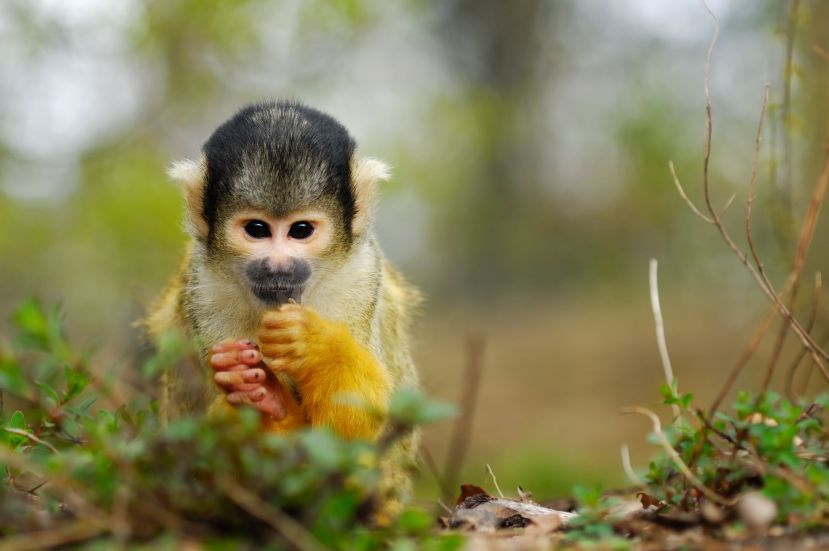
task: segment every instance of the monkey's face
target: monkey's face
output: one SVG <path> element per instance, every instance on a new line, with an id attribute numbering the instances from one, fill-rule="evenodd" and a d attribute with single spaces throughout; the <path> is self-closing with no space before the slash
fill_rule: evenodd
<path id="1" fill-rule="evenodd" d="M 222 248 L 232 253 L 225 258 L 230 261 L 233 277 L 242 282 L 258 300 L 268 307 L 286 303 L 290 298 L 300 303 L 302 294 L 313 273 L 332 256 L 336 237 L 331 217 L 323 211 L 305 210 L 278 217 L 257 210 L 243 210 L 226 220 Z"/>
<path id="2" fill-rule="evenodd" d="M 266 305 L 280 304 L 290 299 L 299 300 L 304 289 L 310 289 L 347 259 L 355 244 L 369 233 L 375 181 L 387 176 L 386 166 L 376 161 L 362 162 L 353 157 L 355 143 L 344 127 L 324 113 L 290 102 L 273 102 L 253 105 L 243 109 L 216 130 L 203 147 L 203 157 L 186 189 L 191 234 L 204 248 L 207 265 L 212 273 Z"/>

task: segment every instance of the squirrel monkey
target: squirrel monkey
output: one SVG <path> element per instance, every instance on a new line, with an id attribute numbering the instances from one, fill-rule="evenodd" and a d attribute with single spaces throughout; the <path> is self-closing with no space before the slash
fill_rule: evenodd
<path id="1" fill-rule="evenodd" d="M 203 147 L 200 160 L 174 163 L 169 175 L 183 184 L 189 242 L 181 267 L 148 316 L 147 325 L 151 337 L 172 330 L 182 330 L 200 343 L 204 368 L 199 365 L 181 366 L 165 374 L 161 410 L 166 417 L 203 412 L 222 413 L 243 405 L 260 410 L 266 430 L 284 432 L 310 426 L 328 426 L 344 438 L 376 439 L 383 431 L 388 401 L 395 388 L 418 385 L 418 377 L 409 352 L 409 317 L 420 296 L 385 259 L 371 230 L 377 182 L 389 178 L 388 166 L 377 160 L 357 158 L 354 140 L 340 123 L 324 113 L 295 102 L 278 101 L 249 105 L 216 129 Z M 397 466 L 384 466 L 385 491 L 408 488 L 408 476 L 404 464 L 414 459 L 416 435 L 404 439 L 392 455 Z"/>

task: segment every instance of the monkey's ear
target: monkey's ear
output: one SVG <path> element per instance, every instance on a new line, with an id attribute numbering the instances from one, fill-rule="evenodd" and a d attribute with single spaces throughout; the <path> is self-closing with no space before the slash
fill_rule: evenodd
<path id="1" fill-rule="evenodd" d="M 359 159 L 354 157 L 351 168 L 356 210 L 352 224 L 354 235 L 360 235 L 368 230 L 372 217 L 377 195 L 377 181 L 387 181 L 390 177 L 390 169 L 387 164 L 379 160 L 371 158 Z"/>
<path id="2" fill-rule="evenodd" d="M 195 238 L 206 239 L 208 232 L 208 226 L 203 214 L 205 180 L 206 176 L 206 160 L 203 155 L 198 161 L 190 160 L 175 161 L 168 170 L 168 177 L 182 184 L 187 214 L 187 229 Z"/>

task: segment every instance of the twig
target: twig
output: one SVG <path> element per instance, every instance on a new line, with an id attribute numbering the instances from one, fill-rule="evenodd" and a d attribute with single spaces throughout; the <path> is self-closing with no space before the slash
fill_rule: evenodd
<path id="1" fill-rule="evenodd" d="M 622 466 L 625 473 L 629 480 L 636 486 L 643 489 L 647 489 L 647 485 L 645 483 L 635 472 L 632 466 L 630 456 L 629 448 L 626 444 L 622 444 L 620 448 Z"/>
<path id="2" fill-rule="evenodd" d="M 698 417 L 702 422 L 705 428 L 731 444 L 737 449 L 741 449 L 744 447 L 739 442 L 726 433 L 714 427 L 708 418 L 701 409 L 697 409 L 696 412 Z"/>
<path id="3" fill-rule="evenodd" d="M 447 455 L 443 478 L 446 486 L 450 490 L 457 487 L 459 474 L 467 451 L 475 414 L 475 408 L 480 388 L 480 383 L 483 366 L 483 360 L 484 338 L 478 334 L 467 338 L 467 362 L 463 377 L 464 384 L 463 391 L 460 401 L 461 413 L 454 424 L 450 445 Z M 444 499 L 451 500 L 451 496 L 446 495 Z"/>
<path id="4" fill-rule="evenodd" d="M 761 272 L 765 269 L 754 244 L 752 226 L 752 207 L 754 198 L 758 164 L 762 140 L 762 133 L 769 96 L 769 84 L 767 83 L 764 88 L 764 93 L 755 140 L 755 148 L 753 157 L 751 174 L 746 202 L 745 225 L 745 230 L 748 244 L 756 266 Z"/>
<path id="5" fill-rule="evenodd" d="M 791 105 L 794 45 L 797 27 L 797 15 L 799 8 L 800 0 L 791 0 L 787 23 L 785 61 L 783 79 L 783 95 L 780 113 L 783 129 L 782 142 L 783 146 L 782 165 L 782 177 L 779 183 L 779 189 L 775 190 L 783 201 L 783 214 L 780 220 L 784 223 L 783 230 L 783 235 L 788 236 L 791 229 L 790 221 L 792 214 L 792 180 L 793 144 L 791 134 Z"/>
<path id="6" fill-rule="evenodd" d="M 31 433 L 21 429 L 7 427 L 3 429 L 7 432 L 20 435 L 25 437 L 32 441 L 42 445 L 48 448 L 57 455 L 60 452 L 51 444 L 43 440 Z"/>
<path id="7" fill-rule="evenodd" d="M 701 212 L 688 197 L 685 192 L 680 180 L 676 173 L 673 161 L 669 161 L 668 164 L 675 186 L 680 196 L 686 203 L 693 213 L 695 214 L 704 221 L 713 225 L 714 220 L 710 218 Z"/>
<path id="8" fill-rule="evenodd" d="M 829 382 L 829 372 L 824 363 L 824 359 L 829 359 L 829 355 L 817 344 L 794 317 L 789 309 L 783 303 L 768 278 L 756 268 L 749 260 L 748 254 L 739 248 L 728 233 L 713 205 L 711 197 L 709 171 L 713 121 L 712 114 L 712 103 L 709 86 L 711 61 L 713 52 L 720 30 L 719 22 L 704 0 L 701 1 L 712 20 L 715 28 L 714 34 L 709 45 L 704 72 L 704 86 L 706 102 L 706 129 L 704 143 L 703 176 L 703 187 L 706 206 L 712 220 L 723 240 L 753 277 L 762 291 L 772 303 L 780 314 L 792 328 L 804 347 L 808 349 L 825 378 Z M 825 185 L 819 185 L 818 188 L 825 188 Z M 822 195 L 823 191 L 815 190 Z"/>
<path id="9" fill-rule="evenodd" d="M 84 541 L 103 534 L 107 531 L 107 527 L 102 523 L 90 523 L 86 518 L 62 523 L 43 531 L 6 536 L 0 541 L 0 551 L 23 551 L 54 548 Z"/>
<path id="10" fill-rule="evenodd" d="M 806 329 L 811 333 L 816 323 L 819 311 L 822 293 L 822 279 L 821 272 L 816 272 L 812 305 L 809 319 L 807 323 Z M 802 347 L 789 366 L 786 376 L 785 389 L 785 393 L 793 402 L 796 398 L 793 391 L 793 384 L 795 373 L 802 360 L 806 353 L 806 349 Z"/>
<path id="11" fill-rule="evenodd" d="M 439 499 L 436 501 L 440 508 L 441 508 L 450 515 L 453 514 L 453 510 L 445 504 L 443 500 Z"/>
<path id="12" fill-rule="evenodd" d="M 664 325 L 661 310 L 659 297 L 657 271 L 658 267 L 658 261 L 651 258 L 649 268 L 649 278 L 650 298 L 654 319 L 657 342 L 664 373 L 668 387 L 673 391 L 674 385 L 674 376 L 668 352 L 665 336 Z M 678 417 L 681 412 L 678 404 L 672 404 L 672 409 L 674 417 Z"/>
<path id="13" fill-rule="evenodd" d="M 421 446 L 420 453 L 422 458 L 439 489 L 440 493 L 443 498 L 448 500 L 452 498 L 450 494 L 451 489 L 447 487 L 445 481 L 442 477 L 433 456 L 428 448 L 425 446 Z"/>
<path id="14" fill-rule="evenodd" d="M 503 500 L 504 496 L 498 484 L 497 479 L 494 473 L 494 472 L 489 464 L 486 464 L 487 473 L 488 472 L 499 495 Z"/>
<path id="15" fill-rule="evenodd" d="M 708 415 L 712 417 L 719 407 L 732 387 L 738 377 L 758 347 L 769 328 L 775 316 L 776 309 L 772 308 L 762 324 L 755 332 L 734 367 L 729 374 L 719 392 L 709 408 Z"/>
<path id="16" fill-rule="evenodd" d="M 827 61 L 829 61 L 829 52 L 828 52 L 824 49 L 818 45 L 814 45 L 813 50 L 818 56 Z"/>
<path id="17" fill-rule="evenodd" d="M 724 206 L 722 208 L 720 212 L 720 216 L 722 216 L 728 209 L 734 201 L 735 200 L 737 195 L 736 193 L 732 193 L 732 194 L 726 202 Z"/>
<path id="18" fill-rule="evenodd" d="M 802 268 L 805 263 L 805 258 L 810 247 L 823 201 L 824 201 L 829 173 L 829 136 L 827 140 L 823 166 L 810 201 L 809 207 L 800 232 L 794 262 L 785 284 L 778 297 L 783 296 L 792 290 L 798 284 Z M 746 349 L 738 361 L 720 392 L 709 410 L 709 415 L 713 415 L 730 389 L 739 374 L 745 366 L 762 339 L 769 327 L 775 313 L 780 313 L 779 299 L 772 302 L 770 313 L 755 333 Z M 828 381 L 826 369 L 819 357 L 819 351 L 824 354 L 822 346 L 816 344 L 816 350 L 809 345 L 804 344 L 804 350 L 810 354 L 818 368 Z M 811 328 L 805 332 L 810 333 Z M 814 341 L 809 337 L 810 342 Z"/>
<path id="19" fill-rule="evenodd" d="M 684 462 L 678 453 L 673 447 L 661 428 L 661 423 L 657 415 L 653 412 L 645 408 L 636 406 L 623 408 L 620 413 L 627 414 L 635 413 L 648 417 L 652 423 L 654 432 L 657 436 L 661 445 L 680 471 L 688 480 L 697 489 L 710 500 L 722 505 L 729 506 L 734 505 L 734 501 L 721 496 L 703 484 L 689 468 Z"/>
<path id="20" fill-rule="evenodd" d="M 674 184 L 680 196 L 685 202 L 692 212 L 704 221 L 711 224 L 714 224 L 714 220 L 702 213 L 688 197 L 678 177 L 672 160 L 669 160 L 668 164 Z M 736 193 L 732 193 L 732 194 L 720 210 L 720 216 L 725 213 L 734 201 L 736 197 Z"/>
<path id="21" fill-rule="evenodd" d="M 92 525 L 103 524 L 109 526 L 109 516 L 103 511 L 85 499 L 77 490 L 77 483 L 64 473 L 58 472 L 48 474 L 40 470 L 22 454 L 16 453 L 8 448 L 0 446 L 0 462 L 7 467 L 30 472 L 40 478 L 49 480 L 49 490 L 59 490 L 67 501 L 72 501 L 73 512 Z"/>
<path id="22" fill-rule="evenodd" d="M 266 523 L 287 540 L 292 546 L 301 551 L 323 551 L 329 549 L 324 546 L 300 523 L 279 509 L 264 501 L 260 497 L 226 477 L 220 476 L 216 478 L 217 484 L 227 497 L 252 516 Z"/>

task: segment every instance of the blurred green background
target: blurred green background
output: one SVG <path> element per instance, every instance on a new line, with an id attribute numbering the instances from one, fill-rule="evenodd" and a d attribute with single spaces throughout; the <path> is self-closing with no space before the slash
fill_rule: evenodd
<path id="1" fill-rule="evenodd" d="M 644 465 L 649 455 L 643 420 L 618 416 L 619 406 L 656 404 L 662 376 L 648 300 L 647 259 L 658 258 L 668 342 L 681 388 L 708 404 L 767 308 L 761 295 L 711 227 L 692 215 L 674 190 L 666 164 L 672 158 L 691 198 L 700 204 L 704 116 L 703 67 L 713 24 L 698 1 L 407 0 L 234 0 L 1 0 L 0 13 L 0 334 L 9 335 L 8 315 L 27 295 L 63 304 L 71 337 L 96 351 L 98 368 L 133 363 L 145 347 L 134 325 L 176 266 L 183 242 L 180 193 L 164 174 L 171 159 L 196 156 L 208 133 L 244 103 L 265 98 L 298 98 L 333 115 L 351 130 L 362 154 L 382 158 L 394 167 L 393 181 L 384 188 L 376 226 L 385 251 L 428 297 L 416 329 L 416 354 L 428 392 L 454 402 L 469 382 L 463 379 L 465 340 L 474 333 L 485 337 L 483 374 L 464 468 L 463 481 L 489 485 L 484 466 L 490 463 L 504 489 L 521 485 L 546 498 L 565 492 L 575 483 L 625 484 L 618 457 L 620 443 L 632 445 L 634 464 Z M 829 50 L 829 3 L 820 1 L 711 1 L 723 28 L 710 73 L 715 129 L 711 174 L 716 205 L 738 194 L 727 216 L 730 229 L 739 235 L 764 84 L 772 84 L 759 171 L 755 227 L 766 265 L 778 285 L 791 262 L 793 240 L 819 169 L 829 110 L 829 63 L 813 46 Z M 441 467 L 452 432 L 449 423 L 426 432 L 425 447 Z M 819 225 L 805 280 L 826 264 L 826 224 Z M 738 383 L 748 387 L 758 380 L 767 350 L 765 346 Z M 436 486 L 426 473 L 421 488 L 422 499 L 433 499 Z M 801 292 L 800 313 L 808 310 L 809 292 Z"/>

